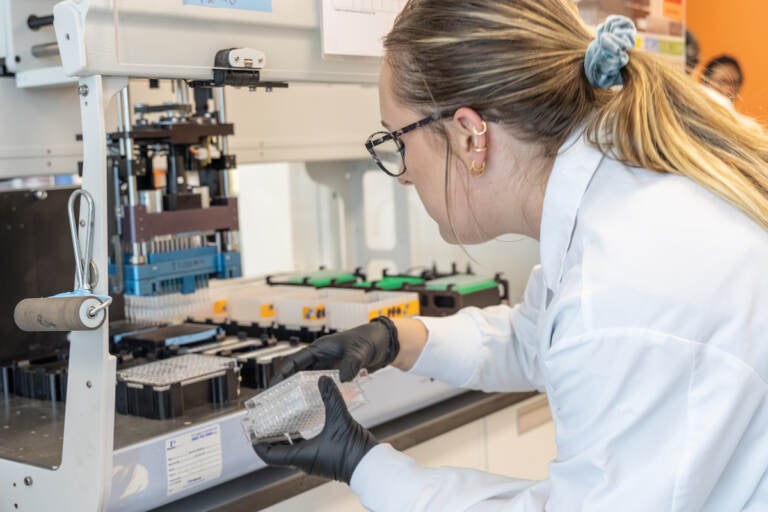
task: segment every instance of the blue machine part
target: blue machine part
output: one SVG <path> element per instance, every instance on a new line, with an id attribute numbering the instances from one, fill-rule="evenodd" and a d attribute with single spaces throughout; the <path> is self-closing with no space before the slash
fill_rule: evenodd
<path id="1" fill-rule="evenodd" d="M 148 325 L 148 326 L 131 330 L 117 334 L 112 337 L 112 341 L 117 344 L 124 338 L 135 334 L 148 332 L 154 330 L 159 327 L 155 325 Z"/>
<path id="2" fill-rule="evenodd" d="M 143 265 L 133 265 L 126 262 L 124 266 L 126 294 L 144 296 L 174 293 L 192 294 L 199 288 L 207 287 L 209 278 L 214 277 L 227 279 L 242 276 L 240 252 L 218 253 L 215 247 L 199 248 L 148 254 L 148 263 Z M 110 275 L 114 272 L 113 265 L 110 265 Z"/>
<path id="3" fill-rule="evenodd" d="M 218 327 L 210 327 L 212 328 L 202 331 L 196 332 L 192 332 L 185 334 L 181 333 L 175 336 L 168 337 L 165 341 L 165 346 L 171 346 L 175 345 L 180 346 L 192 343 L 200 342 L 214 338 L 221 334 L 224 331 Z"/>

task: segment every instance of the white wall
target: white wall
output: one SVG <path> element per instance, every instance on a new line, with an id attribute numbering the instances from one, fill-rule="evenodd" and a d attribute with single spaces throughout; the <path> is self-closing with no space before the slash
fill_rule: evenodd
<path id="1" fill-rule="evenodd" d="M 239 181 L 241 232 L 244 272 L 248 276 L 293 269 L 312 270 L 321 265 L 332 267 L 353 267 L 357 262 L 345 262 L 341 221 L 337 210 L 344 206 L 332 190 L 311 180 L 306 173 L 303 164 L 260 164 L 242 166 L 238 169 Z M 413 189 L 409 188 L 406 193 L 410 218 L 410 259 L 412 267 L 436 264 L 442 269 L 448 269 L 453 261 L 463 269 L 469 261 L 476 273 L 491 275 L 502 271 L 510 282 L 510 295 L 513 302 L 521 297 L 530 270 L 538 261 L 538 243 L 525 237 L 511 235 L 481 245 L 461 247 L 448 244 L 441 239 L 436 224 L 427 214 Z M 393 194 L 395 182 L 383 174 L 368 173 L 365 178 L 364 198 L 366 202 L 364 222 L 369 246 L 384 249 L 394 248 Z M 366 270 L 375 278 L 384 266 L 393 271 L 406 271 L 397 268 L 390 262 L 383 260 L 371 264 Z"/>
<path id="2" fill-rule="evenodd" d="M 291 168 L 288 163 L 278 164 L 254 164 L 239 166 L 237 170 L 237 176 L 239 187 L 239 198 L 238 202 L 243 273 L 247 277 L 292 270 L 295 268 L 291 227 L 293 215 L 290 200 L 290 178 Z"/>
<path id="3" fill-rule="evenodd" d="M 469 262 L 476 274 L 492 274 L 502 271 L 510 284 L 510 300 L 514 302 L 521 297 L 531 268 L 539 262 L 539 249 L 538 242 L 523 236 L 508 235 L 497 240 L 478 245 L 462 247 L 448 244 L 441 239 L 436 223 L 428 216 L 414 189 L 409 189 L 408 195 L 411 218 L 411 258 L 413 263 L 430 264 L 434 261 L 441 267 L 448 267 L 451 262 L 457 262 L 462 270 Z"/>

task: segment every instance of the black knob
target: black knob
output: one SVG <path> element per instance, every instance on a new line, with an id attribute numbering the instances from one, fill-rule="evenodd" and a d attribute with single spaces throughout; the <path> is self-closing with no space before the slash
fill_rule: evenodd
<path id="1" fill-rule="evenodd" d="M 29 28 L 33 30 L 37 30 L 43 27 L 53 25 L 54 21 L 54 15 L 41 16 L 37 16 L 33 14 L 28 17 L 27 22 Z"/>

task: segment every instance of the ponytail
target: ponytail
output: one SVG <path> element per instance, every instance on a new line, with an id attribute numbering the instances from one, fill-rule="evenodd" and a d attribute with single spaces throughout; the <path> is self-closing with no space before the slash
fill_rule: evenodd
<path id="1" fill-rule="evenodd" d="M 588 138 L 607 154 L 627 165 L 686 176 L 741 209 L 764 228 L 768 230 L 768 138 L 765 133 L 745 125 L 730 112 L 703 93 L 701 87 L 680 71 L 654 56 L 643 52 L 631 52 L 631 57 L 623 72 L 624 86 L 608 97 L 588 126 Z"/>

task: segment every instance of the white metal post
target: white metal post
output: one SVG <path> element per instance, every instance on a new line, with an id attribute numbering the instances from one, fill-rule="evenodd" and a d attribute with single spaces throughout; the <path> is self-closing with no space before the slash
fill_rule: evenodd
<path id="1" fill-rule="evenodd" d="M 398 271 L 404 271 L 412 266 L 411 259 L 410 226 L 406 190 L 393 179 L 390 186 L 394 187 L 395 214 L 392 220 L 395 226 L 395 246 L 389 250 L 374 250 L 369 247 L 366 236 L 363 181 L 364 174 L 372 169 L 370 159 L 346 161 L 318 161 L 306 163 L 307 174 L 316 182 L 330 187 L 342 197 L 344 209 L 343 215 L 344 231 L 342 241 L 334 240 L 330 242 L 336 247 L 346 246 L 346 255 L 341 259 L 351 266 L 363 266 L 374 260 L 388 260 L 395 263 Z"/>
<path id="2" fill-rule="evenodd" d="M 116 360 L 108 351 L 108 321 L 97 330 L 72 332 L 70 336 L 70 350 L 62 458 L 59 468 L 46 469 L 0 459 L 0 510 L 67 510 L 90 511 L 103 510 L 108 499 L 112 470 Z M 83 188 L 91 194 L 95 203 L 93 258 L 97 271 L 94 294 L 107 295 L 107 203 L 106 134 L 104 116 L 106 102 L 117 89 L 125 84 L 125 80 L 110 82 L 110 93 L 105 95 L 101 76 L 90 76 L 80 79 L 78 90 L 81 109 L 83 139 Z"/>

